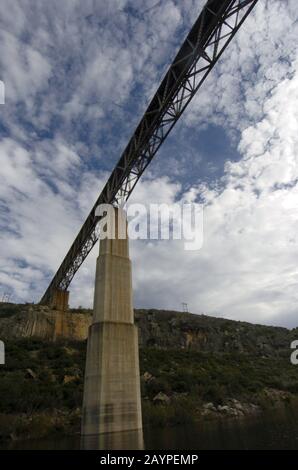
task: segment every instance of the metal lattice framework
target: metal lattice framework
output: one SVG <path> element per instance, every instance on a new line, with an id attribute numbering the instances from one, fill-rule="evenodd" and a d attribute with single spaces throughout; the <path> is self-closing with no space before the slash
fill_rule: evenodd
<path id="1" fill-rule="evenodd" d="M 107 203 L 117 205 L 127 201 L 136 184 L 169 133 L 228 45 L 258 0 L 208 0 L 201 13 L 180 49 L 123 153 L 71 247 L 40 302 L 46 304 L 50 302 L 55 289 L 66 290 L 71 282 L 75 274 L 99 238 L 98 225 L 99 220 L 95 215 L 95 210 L 99 204 Z"/>

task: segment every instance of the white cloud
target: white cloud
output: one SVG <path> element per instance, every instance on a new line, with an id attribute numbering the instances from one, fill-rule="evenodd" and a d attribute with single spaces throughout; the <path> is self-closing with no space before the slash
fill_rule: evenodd
<path id="1" fill-rule="evenodd" d="M 29 45 L 25 46 L 14 36 L 11 33 L 3 30 L 0 36 L 0 55 L 3 68 L 3 78 L 6 88 L 6 95 L 7 105 L 10 106 L 19 101 L 25 101 L 32 106 L 32 97 L 42 89 L 50 76 L 51 71 L 51 67 L 47 60 L 36 50 Z"/>
<path id="2" fill-rule="evenodd" d="M 0 60 L 6 87 L 6 105 L 1 108 L 3 125 L 7 131 L 0 142 L 0 194 L 1 254 L 0 283 L 12 290 L 16 300 L 38 300 L 46 285 L 45 276 L 55 272 L 101 189 L 107 177 L 181 41 L 187 32 L 204 2 L 200 0 L 177 2 L 136 1 L 114 0 L 110 2 L 41 0 L 38 5 L 30 0 L 2 1 Z M 175 166 L 175 150 L 157 167 L 163 172 L 158 178 L 152 169 L 135 190 L 132 201 L 173 202 L 177 199 L 205 198 L 205 243 L 198 253 L 183 251 L 183 242 L 131 242 L 136 306 L 178 308 L 187 300 L 190 310 L 252 321 L 296 326 L 297 286 L 298 277 L 297 262 L 297 123 L 298 81 L 296 1 L 273 0 L 260 2 L 226 52 L 183 117 L 178 137 L 213 123 L 223 126 L 233 139 L 239 138 L 240 162 L 227 162 L 223 178 L 211 187 L 206 183 L 183 187 L 179 176 L 187 177 L 189 168 L 184 154 Z M 96 247 L 82 267 L 71 285 L 71 303 L 77 305 L 92 305 Z M 177 171 L 165 177 L 170 159 Z M 187 153 L 195 157 L 197 150 L 187 145 Z"/>
<path id="3" fill-rule="evenodd" d="M 207 203 L 204 214 L 205 228 L 203 248 L 196 254 L 184 252 L 181 243 L 161 244 L 153 247 L 135 246 L 136 255 L 136 299 L 139 304 L 148 303 L 148 299 L 152 299 L 155 307 L 161 306 L 178 309 L 182 301 L 188 301 L 191 309 L 236 319 L 244 319 L 253 322 L 297 325 L 297 321 L 293 313 L 297 311 L 297 295 L 298 272 L 297 266 L 298 246 L 297 232 L 298 226 L 298 152 L 298 114 L 297 110 L 298 96 L 298 68 L 294 76 L 279 83 L 264 104 L 264 116 L 261 121 L 243 130 L 239 147 L 243 156 L 241 161 L 227 164 L 222 187 L 216 191 L 205 188 L 203 193 Z"/>
<path id="4" fill-rule="evenodd" d="M 270 93 L 280 81 L 288 77 L 295 69 L 294 62 L 297 57 L 297 39 L 298 29 L 296 4 L 295 0 L 279 0 L 269 1 L 259 1 L 256 6 L 229 46 L 229 48 L 220 60 L 191 104 L 186 113 L 186 123 L 190 126 L 196 126 L 212 122 L 229 128 L 244 129 L 251 123 L 257 122 L 262 118 L 263 110 L 263 105 Z"/>
<path id="5" fill-rule="evenodd" d="M 0 197 L 2 208 L 0 222 L 1 226 L 0 245 L 1 261 L 1 282 L 15 289 L 15 294 L 20 300 L 31 299 L 37 300 L 44 286 L 43 278 L 47 272 L 56 270 L 84 219 L 86 213 L 87 197 L 89 201 L 89 209 L 94 202 L 103 180 L 99 179 L 95 174 L 85 172 L 83 180 L 78 180 L 78 187 L 73 187 L 67 179 L 68 171 L 73 170 L 77 166 L 76 178 L 78 178 L 78 156 L 60 142 L 52 142 L 52 148 L 56 156 L 50 162 L 48 145 L 45 141 L 31 153 L 10 139 L 4 139 L 0 144 Z M 27 291 L 31 283 L 35 284 Z M 39 160 L 44 163 L 38 165 Z M 90 183 L 90 187 L 84 183 Z"/>

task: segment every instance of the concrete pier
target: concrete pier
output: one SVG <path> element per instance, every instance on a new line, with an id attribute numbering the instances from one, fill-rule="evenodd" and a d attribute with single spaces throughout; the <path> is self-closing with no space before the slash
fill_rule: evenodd
<path id="1" fill-rule="evenodd" d="M 122 239 L 118 235 L 117 224 L 121 222 L 125 224 L 124 234 L 127 228 L 125 213 L 119 209 L 115 209 L 116 239 L 101 239 L 99 256 L 97 262 L 95 285 L 93 322 L 89 329 L 85 374 L 81 432 L 83 437 L 94 436 L 101 434 L 136 431 L 141 434 L 142 426 L 137 328 L 134 323 L 132 296 L 131 262 L 129 258 L 129 249 L 128 238 Z"/>
<path id="2" fill-rule="evenodd" d="M 51 303 L 51 307 L 60 311 L 67 311 L 68 309 L 69 295 L 69 291 L 67 291 L 59 289 L 55 289 L 53 295 L 53 297 Z"/>
<path id="3" fill-rule="evenodd" d="M 67 328 L 67 319 L 66 319 L 68 307 L 69 297 L 69 291 L 58 289 L 54 289 L 53 295 L 51 303 L 51 307 L 56 310 L 55 319 L 54 332 L 53 337 L 54 341 L 62 337 L 66 334 Z"/>

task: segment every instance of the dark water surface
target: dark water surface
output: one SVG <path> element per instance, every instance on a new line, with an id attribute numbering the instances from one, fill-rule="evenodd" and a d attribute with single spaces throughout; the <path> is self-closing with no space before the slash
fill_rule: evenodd
<path id="1" fill-rule="evenodd" d="M 144 448 L 150 450 L 190 450 L 235 449 L 298 449 L 298 410 L 290 408 L 285 410 L 267 413 L 254 418 L 238 420 L 225 420 L 159 429 L 144 429 Z M 19 441 L 8 444 L 6 448 L 11 449 L 42 449 L 47 450 L 80 449 L 81 444 L 79 435 L 74 437 L 56 438 L 37 440 Z M 130 435 L 126 436 L 119 440 L 119 435 L 114 438 L 110 435 L 107 443 L 96 444 L 92 443 L 88 446 L 104 448 L 107 444 L 109 449 L 118 448 L 135 448 L 140 446 L 139 436 L 134 442 L 134 437 Z"/>

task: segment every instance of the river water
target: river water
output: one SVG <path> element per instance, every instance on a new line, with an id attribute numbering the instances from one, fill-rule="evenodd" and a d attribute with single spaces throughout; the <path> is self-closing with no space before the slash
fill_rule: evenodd
<path id="1" fill-rule="evenodd" d="M 272 412 L 253 418 L 239 420 L 234 419 L 200 423 L 185 426 L 181 426 L 158 429 L 144 429 L 144 448 L 148 450 L 202 450 L 225 449 L 265 449 L 298 449 L 298 411 L 290 408 L 282 411 Z M 6 449 L 26 449 L 47 450 L 80 449 L 81 444 L 79 435 L 74 437 L 56 438 L 37 440 L 19 441 L 8 444 Z M 118 448 L 134 448 L 141 447 L 139 436 L 134 441 L 134 437 L 130 435 L 119 440 L 119 435 L 114 442 L 88 445 L 92 447 L 113 449 Z"/>

